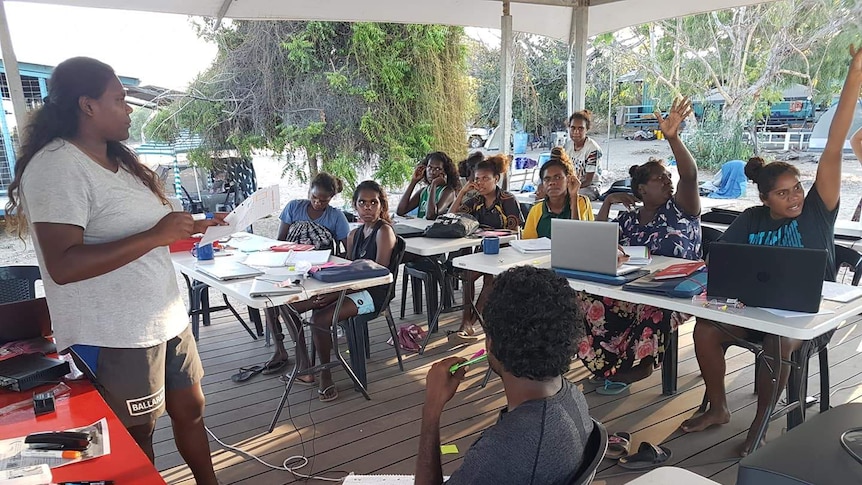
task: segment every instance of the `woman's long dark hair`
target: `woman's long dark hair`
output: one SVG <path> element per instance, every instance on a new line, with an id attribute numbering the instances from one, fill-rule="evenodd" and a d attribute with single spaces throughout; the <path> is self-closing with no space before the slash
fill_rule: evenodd
<path id="1" fill-rule="evenodd" d="M 433 152 L 426 155 L 426 156 L 422 163 L 427 166 L 429 166 L 432 160 L 438 160 L 442 162 L 444 171 L 446 175 L 446 186 L 456 192 L 460 189 L 460 181 L 458 171 L 452 159 L 444 152 Z"/>
<path id="2" fill-rule="evenodd" d="M 111 66 L 94 59 L 85 57 L 75 57 L 60 63 L 54 70 L 48 82 L 49 94 L 42 106 L 30 114 L 29 121 L 25 129 L 22 144 L 16 160 L 14 179 L 8 188 L 8 202 L 6 206 L 6 213 L 9 231 L 23 238 L 27 231 L 26 219 L 21 209 L 20 184 L 25 170 L 34 156 L 54 139 L 59 138 L 69 139 L 77 135 L 79 128 L 79 98 L 84 96 L 94 99 L 100 98 L 111 80 L 117 78 Z M 109 158 L 119 160 L 124 168 L 143 182 L 165 205 L 169 204 L 160 181 L 155 173 L 140 162 L 135 152 L 119 141 L 107 141 L 107 153 Z"/>

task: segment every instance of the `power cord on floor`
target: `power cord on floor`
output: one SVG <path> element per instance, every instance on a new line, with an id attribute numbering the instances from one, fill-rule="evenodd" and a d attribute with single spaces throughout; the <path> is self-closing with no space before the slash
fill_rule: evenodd
<path id="1" fill-rule="evenodd" d="M 343 478 L 333 478 L 311 475 L 307 475 L 298 471 L 309 464 L 309 459 L 304 456 L 305 452 L 305 444 L 301 434 L 294 422 L 290 409 L 289 396 L 286 405 L 287 406 L 289 418 L 300 439 L 303 455 L 294 455 L 289 457 L 284 460 L 281 466 L 273 465 L 252 454 L 234 446 L 226 444 L 217 437 L 209 428 L 205 426 L 207 433 L 217 442 L 225 448 L 253 459 L 267 467 L 275 470 L 286 471 L 292 474 L 294 477 L 309 480 L 316 480 L 339 483 L 343 481 Z M 309 399 L 309 408 L 308 413 L 314 427 L 312 431 L 312 437 L 316 432 L 316 425 L 311 417 L 311 402 Z M 314 448 L 312 448 L 312 460 L 314 457 Z M 295 462 L 299 462 L 291 467 L 290 464 Z M 314 441 L 312 438 L 312 447 L 314 446 Z"/>
<path id="2" fill-rule="evenodd" d="M 297 471 L 309 464 L 309 460 L 305 456 L 297 455 L 291 456 L 284 460 L 281 466 L 273 465 L 252 454 L 241 449 L 225 443 L 218 438 L 209 428 L 205 428 L 213 439 L 225 448 L 240 454 L 251 458 L 271 469 L 289 472 L 297 478 L 327 481 L 328 482 L 342 482 L 343 478 L 331 478 L 304 474 Z M 293 466 L 288 465 L 293 462 L 299 462 Z"/>

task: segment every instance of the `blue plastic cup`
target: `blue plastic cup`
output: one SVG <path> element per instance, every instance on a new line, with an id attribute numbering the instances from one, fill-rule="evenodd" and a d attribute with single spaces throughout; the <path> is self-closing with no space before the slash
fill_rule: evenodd
<path id="1" fill-rule="evenodd" d="M 483 252 L 486 254 L 492 255 L 499 254 L 500 246 L 500 242 L 499 237 L 495 236 L 487 236 L 483 238 L 482 244 Z"/>
<path id="2" fill-rule="evenodd" d="M 214 252 L 212 244 L 200 245 L 197 242 L 192 250 L 192 255 L 196 257 L 199 261 L 214 260 Z"/>

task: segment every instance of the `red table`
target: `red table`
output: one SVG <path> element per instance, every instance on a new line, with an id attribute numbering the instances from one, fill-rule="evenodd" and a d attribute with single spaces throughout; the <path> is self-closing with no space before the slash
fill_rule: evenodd
<path id="1" fill-rule="evenodd" d="M 56 431 L 93 424 L 103 418 L 107 418 L 111 444 L 111 453 L 105 456 L 58 468 L 52 470 L 54 482 L 85 480 L 113 480 L 118 485 L 144 484 L 148 485 L 166 483 L 89 381 L 76 381 L 68 384 L 71 388 L 71 394 L 56 400 L 56 412 L 36 418 L 31 405 L 0 417 L 0 439 L 7 439 L 43 431 Z M 53 386 L 44 386 L 30 391 L 19 393 L 0 391 L 0 408 L 19 400 L 22 395 L 31 398 L 33 391 L 42 392 Z"/>

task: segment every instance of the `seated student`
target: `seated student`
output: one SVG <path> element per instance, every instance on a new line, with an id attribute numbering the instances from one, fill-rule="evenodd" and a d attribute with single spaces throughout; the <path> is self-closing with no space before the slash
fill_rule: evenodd
<path id="1" fill-rule="evenodd" d="M 324 172 L 319 172 L 311 182 L 307 199 L 296 199 L 289 202 L 281 212 L 277 240 L 314 245 L 316 249 L 333 249 L 346 240 L 349 232 L 349 224 L 343 212 L 329 205 L 332 198 L 343 190 L 343 185 L 340 179 Z M 261 374 L 276 374 L 284 371 L 289 363 L 289 357 L 284 345 L 284 335 L 278 317 L 278 310 L 274 308 L 265 309 L 266 322 L 274 337 L 274 355 L 264 366 Z M 302 368 L 307 367 L 307 363 L 300 363 Z M 291 336 L 296 338 L 290 325 Z M 297 359 L 303 359 L 301 354 Z"/>
<path id="2" fill-rule="evenodd" d="M 359 184 L 353 194 L 353 205 L 359 219 L 364 224 L 350 232 L 346 242 L 347 256 L 350 260 L 365 259 L 372 260 L 383 266 L 388 266 L 396 243 L 396 236 L 389 219 L 389 209 L 387 196 L 382 187 L 375 181 L 367 180 Z M 312 314 L 310 322 L 314 328 L 312 335 L 320 365 L 330 362 L 332 346 L 330 328 L 338 293 L 314 297 L 291 305 L 292 311 L 287 313 L 296 333 L 297 354 L 305 353 L 306 346 L 303 329 L 298 315 L 311 310 Z M 390 285 L 386 284 L 347 294 L 340 309 L 338 317 L 339 321 L 355 316 L 373 313 L 381 308 L 388 294 Z M 335 400 L 339 394 L 333 382 L 330 370 L 323 370 L 320 375 L 318 392 L 320 401 L 327 402 Z M 314 378 L 310 376 L 300 376 L 294 381 L 299 384 L 314 385 Z M 308 368 L 308 358 L 297 355 L 298 367 L 301 371 Z"/>
<path id="3" fill-rule="evenodd" d="M 446 213 L 460 187 L 460 183 L 454 162 L 444 152 L 434 152 L 427 155 L 423 161 L 416 168 L 408 186 L 401 198 L 396 211 L 399 216 L 403 216 L 417 208 L 416 217 L 434 220 L 440 214 Z M 417 184 L 424 181 L 427 185 L 418 192 L 414 193 Z"/>
<path id="4" fill-rule="evenodd" d="M 497 185 L 501 177 L 508 169 L 510 159 L 499 154 L 483 160 L 476 165 L 474 181 L 467 184 L 460 191 L 449 212 L 467 213 L 476 218 L 480 225 L 487 228 L 518 231 L 521 219 L 520 209 L 514 195 L 501 189 Z M 471 305 L 464 304 L 462 312 L 462 324 L 458 331 L 453 334 L 457 338 L 464 340 L 475 340 L 473 325 L 479 318 L 473 311 Z M 464 301 L 473 301 L 475 290 L 474 282 L 481 274 L 467 270 L 465 274 L 464 293 Z M 493 284 L 493 276 L 484 274 L 483 287 L 475 307 L 481 312 Z M 472 190 L 478 193 L 466 200 L 466 194 Z"/>
<path id="5" fill-rule="evenodd" d="M 855 105 L 862 85 L 862 48 L 855 52 L 851 47 L 852 61 L 827 138 L 827 142 L 818 164 L 814 183 L 806 197 L 796 166 L 783 162 L 764 164 L 762 159 L 752 158 L 745 167 L 746 175 L 757 184 L 763 206 L 748 208 L 731 224 L 720 241 L 744 244 L 799 247 L 827 250 L 829 255 L 824 278 L 834 282 L 836 275 L 834 252 L 834 227 L 839 207 L 843 148 L 854 114 Z M 728 409 L 724 382 L 726 368 L 723 345 L 733 339 L 712 322 L 699 318 L 694 331 L 695 350 L 705 384 L 709 408 L 705 413 L 685 421 L 680 428 L 687 432 L 701 431 L 711 426 L 728 423 L 731 416 Z M 766 366 L 761 366 L 757 379 L 758 402 L 756 415 L 740 451 L 744 455 L 755 439 L 774 390 L 772 379 Z M 800 347 L 801 341 L 761 333 L 727 325 L 722 326 L 738 338 L 755 341 L 762 340 L 764 349 L 774 349 L 779 342 L 783 360 L 789 360 L 792 352 Z M 788 365 L 781 365 L 778 396 L 787 383 L 790 369 Z"/>
<path id="6" fill-rule="evenodd" d="M 565 151 L 560 147 L 554 147 L 551 152 L 551 158 L 539 169 L 539 175 L 545 190 L 544 200 L 537 203 L 531 208 L 526 220 L 521 239 L 534 239 L 542 237 L 551 238 L 551 219 L 594 220 L 591 203 L 588 197 L 578 194 L 580 182 L 576 175 Z"/>
<path id="7" fill-rule="evenodd" d="M 652 159 L 643 165 L 630 167 L 634 197 L 624 193 L 609 194 L 595 219 L 607 222 L 610 205 L 621 202 L 631 209 L 638 200 L 644 204 L 638 210 L 622 211 L 616 220 L 620 227 L 619 244 L 626 246 L 646 246 L 653 255 L 692 259 L 701 258 L 700 201 L 698 191 L 696 162 L 678 136 L 680 125 L 691 113 L 690 100 L 675 101 L 666 118 L 659 117 L 659 124 L 677 160 L 680 179 L 675 194 L 670 175 L 661 161 Z M 689 317 L 650 306 L 618 301 L 581 292 L 581 308 L 585 318 L 587 334 L 581 342 L 579 354 L 585 365 L 599 379 L 606 379 L 605 387 L 597 390 L 600 394 L 617 394 L 631 383 L 648 377 L 662 358 L 666 336 Z"/>
<path id="8" fill-rule="evenodd" d="M 510 269 L 498 276 L 484 312 L 488 364 L 502 379 L 507 402 L 496 424 L 485 430 L 467 452 L 461 465 L 446 483 L 451 484 L 571 484 L 584 459 L 585 447 L 593 428 L 586 400 L 581 391 L 564 377 L 576 352 L 576 342 L 582 333 L 575 293 L 565 279 L 546 269 L 523 266 Z M 448 368 L 466 359 L 451 357 L 434 364 L 428 372 L 415 479 L 417 485 L 439 484 L 443 482 L 440 454 L 440 418 L 445 405 L 454 395 L 465 374 L 465 367 L 451 374 Z"/>

